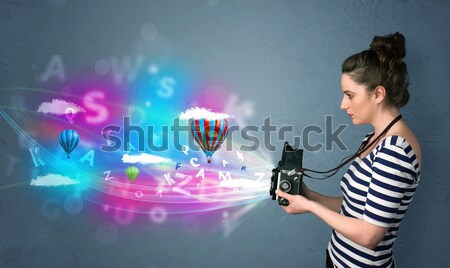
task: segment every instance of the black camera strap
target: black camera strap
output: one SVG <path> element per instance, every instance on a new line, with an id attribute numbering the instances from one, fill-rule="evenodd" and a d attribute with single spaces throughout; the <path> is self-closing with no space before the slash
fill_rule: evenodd
<path id="1" fill-rule="evenodd" d="M 367 137 L 367 140 L 363 142 L 359 148 L 356 153 L 342 159 L 340 164 L 336 167 L 332 169 L 325 171 L 319 171 L 301 167 L 295 169 L 298 172 L 303 173 L 303 175 L 309 178 L 321 180 L 326 179 L 336 174 L 341 168 L 354 159 L 359 156 L 369 148 L 371 148 L 374 144 L 378 143 L 381 138 L 388 132 L 390 128 L 402 118 L 402 116 L 400 113 L 373 141 L 369 144 L 370 139 L 374 133 Z M 307 174 L 304 172 L 308 172 L 320 174 L 324 174 L 332 173 L 323 177 L 315 177 Z"/>

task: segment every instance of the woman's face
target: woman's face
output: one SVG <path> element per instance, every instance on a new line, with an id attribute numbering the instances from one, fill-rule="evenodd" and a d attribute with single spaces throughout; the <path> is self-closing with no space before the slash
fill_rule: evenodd
<path id="1" fill-rule="evenodd" d="M 372 116 L 375 111 L 376 105 L 372 97 L 374 95 L 367 92 L 366 87 L 353 81 L 349 75 L 344 73 L 341 78 L 341 84 L 342 90 L 344 94 L 341 104 L 341 109 L 345 110 L 348 114 L 352 120 L 352 124 L 369 124 L 372 120 Z"/>

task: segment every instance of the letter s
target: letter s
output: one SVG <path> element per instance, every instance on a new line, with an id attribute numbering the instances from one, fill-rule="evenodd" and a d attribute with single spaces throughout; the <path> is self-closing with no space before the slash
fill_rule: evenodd
<path id="1" fill-rule="evenodd" d="M 101 99 L 101 100 L 105 99 L 104 92 L 100 91 L 92 91 L 84 96 L 83 101 L 84 104 L 87 109 L 97 112 L 97 116 L 86 116 L 86 122 L 89 123 L 94 124 L 98 124 L 105 121 L 108 117 L 109 113 L 106 107 L 95 102 L 95 99 Z"/>

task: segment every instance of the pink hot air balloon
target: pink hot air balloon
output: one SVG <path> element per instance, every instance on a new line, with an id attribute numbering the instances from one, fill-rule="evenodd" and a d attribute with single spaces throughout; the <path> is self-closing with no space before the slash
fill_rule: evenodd
<path id="1" fill-rule="evenodd" d="M 209 120 L 204 118 L 202 119 L 196 119 L 192 121 L 191 126 L 191 131 L 193 136 L 195 140 L 204 152 L 208 159 L 208 163 L 211 163 L 211 158 L 216 150 L 221 146 L 227 135 L 228 120 L 224 119 Z"/>

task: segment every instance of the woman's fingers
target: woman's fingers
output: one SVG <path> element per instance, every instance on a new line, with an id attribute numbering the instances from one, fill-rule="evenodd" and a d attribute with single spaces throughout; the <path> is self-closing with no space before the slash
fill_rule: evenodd
<path id="1" fill-rule="evenodd" d="M 286 199 L 289 201 L 292 195 L 289 194 L 281 191 L 280 190 L 276 190 L 275 194 L 276 192 L 276 196 L 277 195 Z"/>

